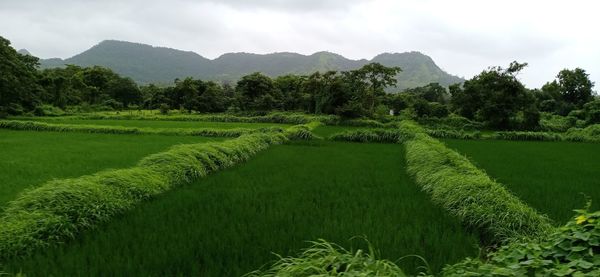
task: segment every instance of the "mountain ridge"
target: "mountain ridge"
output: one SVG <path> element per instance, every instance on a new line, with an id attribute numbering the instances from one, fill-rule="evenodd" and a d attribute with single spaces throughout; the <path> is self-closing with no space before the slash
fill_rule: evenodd
<path id="1" fill-rule="evenodd" d="M 310 74 L 317 71 L 337 70 L 339 71 L 356 69 L 370 62 L 378 62 L 387 66 L 400 66 L 403 72 L 398 75 L 398 85 L 397 90 L 426 85 L 432 82 L 437 82 L 444 86 L 465 81 L 463 79 L 449 74 L 436 65 L 432 58 L 420 52 L 415 51 L 400 53 L 387 52 L 379 54 L 370 60 L 365 59 L 353 60 L 336 53 L 325 51 L 321 51 L 308 55 L 291 52 L 278 52 L 266 54 L 259 54 L 244 52 L 225 53 L 214 59 L 209 59 L 195 52 L 131 42 L 114 40 L 104 40 L 88 49 L 67 59 L 54 58 L 40 60 L 41 68 L 59 67 L 69 64 L 84 66 L 98 65 L 107 67 L 122 75 L 129 77 L 139 83 L 171 83 L 177 78 L 194 77 L 209 80 L 234 82 L 243 76 L 255 72 L 260 72 L 272 77 L 289 74 Z"/>

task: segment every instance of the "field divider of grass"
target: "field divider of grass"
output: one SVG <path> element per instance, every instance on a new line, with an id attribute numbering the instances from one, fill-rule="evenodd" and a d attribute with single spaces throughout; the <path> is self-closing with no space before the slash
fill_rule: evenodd
<path id="1" fill-rule="evenodd" d="M 275 131 L 282 132 L 283 130 L 278 127 L 261 128 L 257 129 L 241 128 L 224 129 L 212 128 L 185 129 L 183 128 L 145 128 L 117 126 L 90 125 L 70 124 L 60 124 L 30 121 L 8 120 L 0 120 L 0 128 L 5 129 L 17 130 L 38 131 L 71 132 L 95 133 L 114 134 L 137 134 L 142 135 L 146 134 L 180 136 L 193 136 L 216 137 L 237 137 L 246 134 L 261 132 L 271 132 Z"/>
<path id="2" fill-rule="evenodd" d="M 221 142 L 176 145 L 164 152 L 151 155 L 143 159 L 135 166 L 127 169 L 109 170 L 76 178 L 49 181 L 39 187 L 22 192 L 19 197 L 9 203 L 0 216 L 0 260 L 23 255 L 27 255 L 41 248 L 66 242 L 76 237 L 81 231 L 93 228 L 119 214 L 131 209 L 143 201 L 217 171 L 245 161 L 271 145 L 287 142 L 288 138 L 281 132 L 245 134 L 237 138 Z"/>
<path id="3" fill-rule="evenodd" d="M 409 174 L 413 176 L 417 184 L 425 191 L 431 195 L 433 201 L 442 206 L 453 215 L 458 217 L 468 226 L 479 230 L 484 243 L 489 245 L 506 243 L 508 241 L 545 236 L 554 230 L 552 223 L 548 217 L 539 213 L 534 209 L 526 204 L 500 184 L 491 179 L 486 173 L 475 166 L 464 156 L 448 148 L 441 142 L 433 138 L 415 124 L 413 130 L 417 130 L 414 136 L 404 142 L 406 151 L 407 167 Z"/>
<path id="4" fill-rule="evenodd" d="M 110 114 L 104 113 L 88 114 L 54 117 L 44 117 L 44 119 L 49 120 L 73 119 L 80 120 L 133 120 L 178 121 L 218 122 L 256 123 L 271 123 L 294 124 L 306 124 L 314 121 L 318 121 L 327 124 L 335 124 L 341 120 L 338 116 L 330 115 L 310 115 L 299 113 L 274 112 L 266 115 L 254 116 L 241 116 L 229 114 L 197 114 L 151 115 L 129 114 Z M 28 119 L 35 119 L 35 117 L 25 117 Z"/>

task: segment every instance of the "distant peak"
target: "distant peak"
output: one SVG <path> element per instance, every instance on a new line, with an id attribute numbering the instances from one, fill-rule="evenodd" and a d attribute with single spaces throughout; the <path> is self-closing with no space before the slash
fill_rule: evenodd
<path id="1" fill-rule="evenodd" d="M 26 55 L 31 55 L 31 54 L 28 50 L 24 49 L 21 49 L 17 51 L 19 54 Z"/>

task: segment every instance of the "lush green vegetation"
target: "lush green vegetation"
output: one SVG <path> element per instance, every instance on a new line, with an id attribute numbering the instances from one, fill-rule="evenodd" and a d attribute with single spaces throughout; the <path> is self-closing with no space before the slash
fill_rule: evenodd
<path id="1" fill-rule="evenodd" d="M 489 254 L 484 261 L 477 259 L 468 258 L 462 262 L 445 268 L 441 275 L 446 276 L 600 276 L 600 261 L 596 253 L 600 244 L 600 212 L 590 212 L 586 210 L 577 210 L 576 215 L 565 225 L 561 227 L 548 236 L 538 238 L 532 241 L 516 242 L 502 247 L 497 251 Z"/>
<path id="2" fill-rule="evenodd" d="M 593 199 L 593 210 L 598 210 L 600 206 L 600 180 L 598 176 L 598 165 L 600 161 L 600 145 L 587 143 L 554 142 L 512 141 L 478 141 L 446 140 L 445 143 L 450 147 L 462 153 L 491 176 L 496 179 L 520 198 L 539 211 L 562 223 L 569 219 L 573 209 L 582 208 L 586 201 L 582 193 Z"/>
<path id="3" fill-rule="evenodd" d="M 133 208 L 140 202 L 146 200 L 180 185 L 188 183 L 215 171 L 226 168 L 247 160 L 256 153 L 267 148 L 271 145 L 285 141 L 286 137 L 280 133 L 261 134 L 257 133 L 242 136 L 238 138 L 221 142 L 188 144 L 177 145 L 164 152 L 154 154 L 144 158 L 134 167 L 125 169 L 104 171 L 94 174 L 71 179 L 57 179 L 23 193 L 15 200 L 11 201 L 0 216 L 0 259 L 27 254 L 44 247 L 69 240 L 82 231 L 93 228 L 98 224 L 105 222 L 115 216 Z"/>
<path id="4" fill-rule="evenodd" d="M 27 118 L 32 120 L 50 123 L 73 124 L 94 125 L 117 126 L 148 128 L 168 128 L 191 129 L 233 129 L 237 128 L 250 129 L 254 129 L 274 127 L 279 127 L 283 128 L 290 127 L 290 124 L 270 123 L 250 123 L 228 122 L 217 122 L 195 121 L 175 121 L 153 120 L 132 120 L 122 119 L 118 120 L 114 119 L 74 119 L 67 117 L 61 117 L 57 118 Z"/>
<path id="5" fill-rule="evenodd" d="M 512 194 L 502 185 L 494 181 L 481 170 L 474 166 L 467 158 L 448 148 L 442 143 L 431 137 L 414 125 L 415 136 L 405 142 L 407 161 L 407 170 L 414 177 L 416 182 L 422 189 L 430 194 L 434 202 L 446 208 L 449 213 L 458 217 L 468 226 L 481 230 L 483 242 L 487 244 L 504 243 L 512 240 L 526 238 L 534 238 L 546 235 L 552 228 L 550 220 L 537 212 Z"/>
<path id="6" fill-rule="evenodd" d="M 141 136 L 131 135 L 124 135 L 114 136 L 103 134 L 61 133 L 24 131 L 0 130 L 0 185 L 0 207 L 4 206 L 7 202 L 14 199 L 18 193 L 27 188 L 38 186 L 51 179 L 70 178 L 92 173 L 110 168 L 122 168 L 132 166 L 144 156 L 162 151 L 172 145 L 184 143 L 196 143 L 215 140 L 214 138 L 205 138 L 186 136 L 176 137 L 152 135 Z"/>
<path id="7" fill-rule="evenodd" d="M 237 137 L 246 134 L 262 132 L 281 132 L 283 129 L 275 127 L 256 129 L 246 129 L 242 128 L 228 129 L 213 129 L 209 128 L 191 129 L 169 128 L 143 128 L 116 126 L 94 125 L 72 124 L 58 124 L 32 121 L 4 120 L 0 120 L 0 129 L 48 131 L 67 132 L 100 133 L 115 134 L 155 134 L 164 135 L 187 136 L 227 137 Z"/>
<path id="8" fill-rule="evenodd" d="M 465 233 L 461 224 L 439 207 L 432 205 L 427 194 L 421 192 L 406 173 L 403 146 L 395 144 L 353 144 L 322 141 L 276 146 L 258 155 L 243 166 L 220 172 L 189 185 L 167 193 L 92 231 L 88 232 L 66 245 L 39 252 L 31 258 L 13 260 L 5 264 L 8 270 L 13 272 L 21 269 L 30 276 L 47 275 L 156 275 L 237 276 L 256 269 L 276 257 L 272 253 L 290 255 L 308 246 L 306 241 L 323 238 L 348 248 L 363 246 L 361 240 L 349 241 L 353 236 L 365 236 L 380 252 L 380 256 L 393 261 L 408 254 L 417 254 L 427 259 L 433 271 L 440 270 L 444 264 L 453 263 L 467 256 L 477 256 L 478 237 Z M 409 272 L 423 264 L 419 259 L 408 257 L 397 263 Z"/>
<path id="9" fill-rule="evenodd" d="M 477 276 L 600 276 L 600 262 L 595 254 L 600 242 L 600 212 L 589 212 L 585 210 L 578 210 L 575 216 L 566 224 L 548 236 L 526 241 L 519 241 L 503 246 L 497 251 L 488 253 L 484 259 L 468 258 L 457 264 L 447 266 L 436 276 L 452 277 Z M 379 258 L 376 251 L 372 246 L 352 252 L 323 240 L 319 240 L 306 249 L 296 257 L 280 257 L 273 265 L 266 269 L 253 272 L 250 276 L 258 277 L 285 276 L 392 276 L 402 277 L 407 275 L 398 266 L 387 260 Z M 420 276 L 432 276 L 425 268 Z"/>

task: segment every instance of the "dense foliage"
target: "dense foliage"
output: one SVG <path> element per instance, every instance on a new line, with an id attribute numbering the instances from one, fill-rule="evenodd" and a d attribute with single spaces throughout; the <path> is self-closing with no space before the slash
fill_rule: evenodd
<path id="1" fill-rule="evenodd" d="M 594 86 L 585 70 L 578 68 L 573 70 L 565 69 L 559 72 L 557 79 L 544 85 L 541 89 L 528 90 L 517 77 L 526 65 L 516 62 L 511 63 L 508 68 L 492 67 L 461 84 L 454 84 L 447 88 L 439 83 L 404 89 L 396 94 L 388 93 L 404 85 L 398 83 L 398 76 L 402 70 L 398 67 L 384 65 L 388 60 L 385 55 L 355 69 L 345 68 L 341 71 L 314 70 L 312 74 L 302 75 L 289 74 L 272 77 L 265 73 L 253 72 L 236 78 L 236 83 L 205 80 L 189 77 L 175 80 L 172 85 L 145 84 L 140 86 L 131 79 L 123 77 L 109 69 L 100 66 L 84 67 L 73 65 L 37 71 L 37 58 L 17 53 L 6 39 L 2 39 L 2 67 L 3 75 L 0 81 L 0 116 L 25 114 L 36 115 L 56 115 L 81 113 L 105 110 L 140 109 L 154 109 L 167 116 L 175 110 L 188 113 L 222 113 L 252 115 L 263 115 L 274 111 L 297 112 L 320 115 L 335 115 L 345 119 L 358 118 L 368 118 L 386 122 L 397 116 L 436 124 L 442 119 L 451 118 L 450 122 L 465 122 L 464 128 L 486 128 L 506 130 L 536 130 L 565 131 L 572 127 L 584 127 L 590 124 L 600 123 L 600 100 L 595 100 Z"/>

